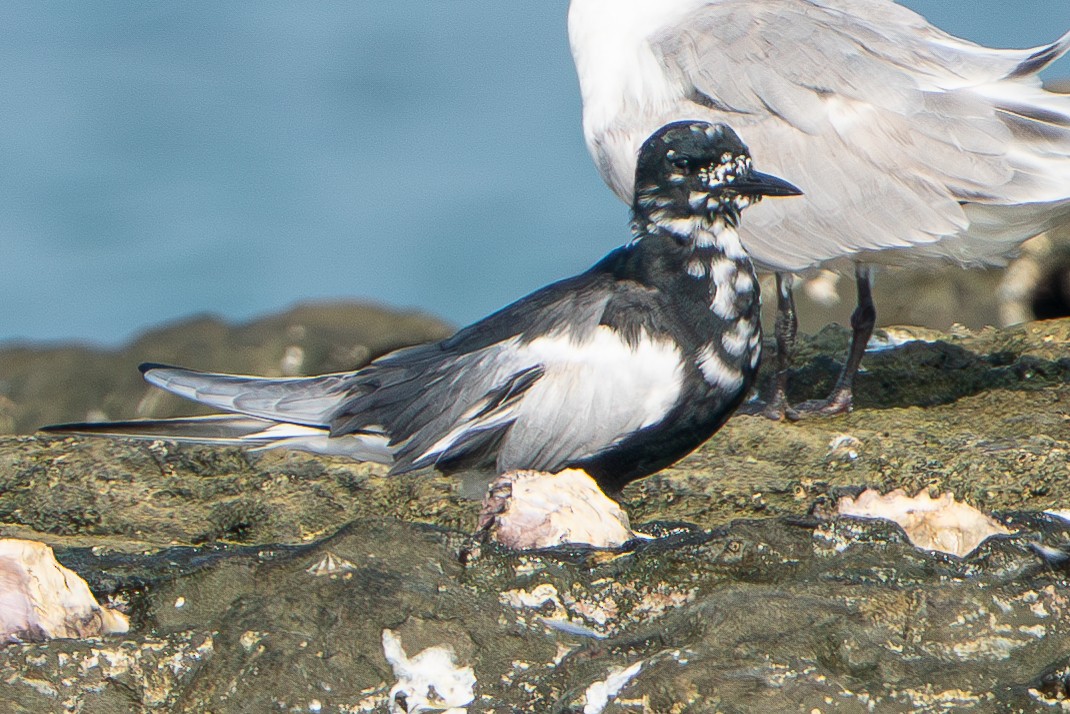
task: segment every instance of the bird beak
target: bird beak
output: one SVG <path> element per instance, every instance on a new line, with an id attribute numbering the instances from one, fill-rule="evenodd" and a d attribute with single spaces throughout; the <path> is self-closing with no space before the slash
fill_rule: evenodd
<path id="1" fill-rule="evenodd" d="M 802 191 L 791 183 L 772 175 L 755 171 L 751 171 L 744 176 L 737 177 L 729 186 L 732 191 L 745 195 L 773 196 L 778 197 L 803 195 Z"/>

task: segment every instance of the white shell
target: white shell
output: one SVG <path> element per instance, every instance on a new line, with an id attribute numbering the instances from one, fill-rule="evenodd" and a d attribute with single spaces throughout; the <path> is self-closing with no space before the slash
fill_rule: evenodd
<path id="1" fill-rule="evenodd" d="M 1012 533 L 993 519 L 968 504 L 956 502 L 952 493 L 946 493 L 933 500 L 924 490 L 911 499 L 901 488 L 882 496 L 877 490 L 868 489 L 855 499 L 844 497 L 838 503 L 838 514 L 853 517 L 890 520 L 899 524 L 906 532 L 912 544 L 921 549 L 944 552 L 962 557 L 973 551 L 989 536 Z"/>
<path id="2" fill-rule="evenodd" d="M 14 539 L 0 539 L 0 643 L 16 642 L 28 638 L 85 638 L 129 631 L 129 620 L 124 614 L 99 605 L 83 579 L 57 562 L 51 548 L 43 543 Z"/>
<path id="3" fill-rule="evenodd" d="M 474 700 L 476 679 L 473 668 L 469 666 L 459 667 L 453 648 L 449 645 L 430 647 L 409 658 L 403 648 L 399 636 L 391 630 L 387 629 L 381 634 L 384 654 L 398 680 L 389 693 L 390 714 L 408 714 L 418 712 L 442 712 L 446 714 L 467 714 L 466 706 Z"/>
<path id="4" fill-rule="evenodd" d="M 321 577 L 334 575 L 355 570 L 356 566 L 351 562 L 337 556 L 328 551 L 319 561 L 306 568 L 306 572 L 314 576 Z"/>
<path id="5" fill-rule="evenodd" d="M 528 471 L 517 471 L 504 474 L 491 484 L 484 500 L 480 527 L 488 528 L 495 539 L 508 547 L 520 550 L 544 548 L 568 544 L 586 544 L 602 548 L 616 548 L 637 536 L 630 528 L 627 515 L 616 502 L 606 496 L 586 471 L 570 469 L 556 474 Z"/>

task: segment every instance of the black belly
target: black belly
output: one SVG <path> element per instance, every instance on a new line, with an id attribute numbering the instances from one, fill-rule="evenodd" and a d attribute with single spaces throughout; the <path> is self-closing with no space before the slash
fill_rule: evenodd
<path id="1" fill-rule="evenodd" d="M 672 464 L 691 453 L 711 437 L 730 417 L 746 396 L 752 376 L 748 374 L 744 387 L 731 393 L 718 389 L 702 388 L 703 394 L 693 394 L 685 398 L 659 423 L 634 433 L 617 444 L 593 456 L 571 463 L 570 467 L 581 468 L 591 475 L 607 494 L 616 494 L 632 481 L 645 477 Z"/>

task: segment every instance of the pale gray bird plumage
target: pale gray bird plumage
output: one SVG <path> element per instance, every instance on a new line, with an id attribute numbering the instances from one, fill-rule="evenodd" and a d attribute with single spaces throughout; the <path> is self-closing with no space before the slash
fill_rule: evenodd
<path id="1" fill-rule="evenodd" d="M 1022 50 L 991 49 L 948 35 L 917 14 L 888 0 L 571 0 L 569 34 L 583 96 L 585 138 L 603 178 L 623 200 L 630 200 L 637 148 L 653 129 L 672 120 L 693 119 L 730 123 L 759 151 L 771 172 L 787 175 L 808 195 L 804 201 L 763 203 L 751 212 L 740 234 L 754 261 L 768 269 L 797 272 L 818 266 L 847 267 L 853 262 L 908 265 L 944 259 L 967 265 L 998 264 L 1025 239 L 1070 219 L 1070 97 L 1043 91 L 1036 73 L 1070 49 L 1070 32 L 1049 46 Z"/>

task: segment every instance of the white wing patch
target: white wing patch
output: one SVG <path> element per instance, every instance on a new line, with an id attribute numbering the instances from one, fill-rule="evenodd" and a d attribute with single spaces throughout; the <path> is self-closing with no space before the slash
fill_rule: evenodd
<path id="1" fill-rule="evenodd" d="M 555 469 L 569 461 L 593 455 L 638 430 L 660 422 L 680 398 L 684 376 L 682 353 L 674 342 L 641 334 L 635 346 L 628 344 L 617 331 L 607 326 L 598 326 L 578 336 L 564 331 L 549 334 L 525 343 L 515 338 L 499 346 L 499 355 L 510 355 L 498 363 L 499 382 L 525 370 L 540 366 L 544 373 L 516 400 L 480 416 L 462 420 L 413 460 L 419 462 L 434 460 L 480 432 L 512 424 L 502 442 L 498 460 L 499 471 L 521 468 Z"/>
<path id="2" fill-rule="evenodd" d="M 533 388 L 533 400 L 540 392 L 549 396 L 562 390 L 553 383 L 595 392 L 618 403 L 639 406 L 637 416 L 643 416 L 638 428 L 651 425 L 659 421 L 679 397 L 683 378 L 681 353 L 673 341 L 667 339 L 657 340 L 643 332 L 635 348 L 626 343 L 618 332 L 607 326 L 598 326 L 587 341 L 578 343 L 571 339 L 551 336 L 536 339 L 529 346 L 529 350 L 546 369 L 547 377 Z M 574 396 L 561 395 L 564 402 L 577 400 Z"/>
<path id="3" fill-rule="evenodd" d="M 593 455 L 638 430 L 660 422 L 680 398 L 684 376 L 683 356 L 674 342 L 642 333 L 634 346 L 628 344 L 616 330 L 606 326 L 599 326 L 580 338 L 560 333 L 537 338 L 520 349 L 526 358 L 546 371 L 515 406 L 516 421 L 502 445 L 498 467 L 508 469 L 519 463 L 530 463 L 531 454 L 540 454 L 538 461 L 546 467 L 559 461 Z"/>

